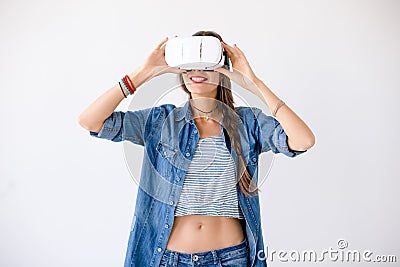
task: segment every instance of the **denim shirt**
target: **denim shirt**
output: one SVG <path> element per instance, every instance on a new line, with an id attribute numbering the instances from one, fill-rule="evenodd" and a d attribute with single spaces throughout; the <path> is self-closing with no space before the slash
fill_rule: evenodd
<path id="1" fill-rule="evenodd" d="M 189 100 L 183 106 L 175 107 L 172 103 L 134 111 L 115 111 L 105 120 L 101 130 L 97 133 L 90 131 L 90 135 L 96 137 L 118 142 L 126 140 L 144 147 L 144 154 L 137 196 L 131 229 L 129 235 L 124 267 L 141 266 L 158 267 L 167 244 L 174 221 L 174 211 L 178 202 L 186 173 L 199 139 L 199 132 L 191 112 L 191 104 Z M 263 113 L 260 108 L 240 106 L 235 108 L 241 124 L 239 131 L 240 141 L 242 147 L 242 153 L 251 176 L 257 186 L 258 180 L 258 162 L 259 154 L 265 152 L 282 153 L 290 157 L 294 157 L 304 152 L 289 150 L 287 142 L 287 136 L 279 122 L 274 118 Z M 260 213 L 259 194 L 247 197 L 242 192 L 236 182 L 239 204 L 245 218 L 241 223 L 249 243 L 250 266 L 266 266 L 261 223 Z M 238 158 L 231 144 L 226 130 L 220 119 L 220 130 L 235 163 L 238 167 Z"/>

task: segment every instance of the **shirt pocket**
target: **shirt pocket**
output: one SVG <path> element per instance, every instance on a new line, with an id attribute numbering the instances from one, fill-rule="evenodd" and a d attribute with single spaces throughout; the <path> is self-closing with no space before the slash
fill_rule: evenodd
<path id="1" fill-rule="evenodd" d="M 174 148 L 173 146 L 166 143 L 162 141 L 159 141 L 156 148 L 157 151 L 155 161 L 155 167 L 157 172 L 164 178 L 168 179 L 172 175 L 172 171 L 174 166 L 174 163 L 178 149 Z"/>

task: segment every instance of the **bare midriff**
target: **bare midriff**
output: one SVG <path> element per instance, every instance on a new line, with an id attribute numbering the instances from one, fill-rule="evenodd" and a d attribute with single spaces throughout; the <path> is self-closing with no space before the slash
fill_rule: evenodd
<path id="1" fill-rule="evenodd" d="M 173 227 L 167 244 L 167 249 L 186 253 L 193 253 L 218 249 L 238 244 L 244 240 L 245 235 L 239 219 L 219 216 L 189 215 L 183 216 L 175 216 Z"/>

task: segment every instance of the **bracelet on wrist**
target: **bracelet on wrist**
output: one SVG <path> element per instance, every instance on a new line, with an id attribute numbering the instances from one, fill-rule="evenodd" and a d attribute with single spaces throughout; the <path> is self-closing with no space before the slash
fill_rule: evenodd
<path id="1" fill-rule="evenodd" d="M 281 106 L 285 105 L 285 103 L 281 100 L 279 100 L 275 107 L 274 111 L 272 112 L 272 116 L 273 116 L 275 117 L 277 112 Z"/>
<path id="2" fill-rule="evenodd" d="M 133 85 L 132 87 L 133 82 L 131 85 L 130 80 L 130 79 L 128 75 L 125 75 L 122 79 L 124 83 L 126 86 L 126 87 L 130 93 L 131 94 L 133 94 L 136 89 L 136 87 L 135 89 Z"/>
<path id="3" fill-rule="evenodd" d="M 127 97 L 121 85 L 121 82 L 117 82 L 119 83 L 119 86 L 124 96 L 124 98 L 128 98 Z"/>
<path id="4" fill-rule="evenodd" d="M 126 75 L 119 81 L 119 85 L 122 92 L 125 98 L 127 97 L 127 93 L 126 95 L 125 90 L 128 94 L 129 95 L 133 95 L 136 90 L 136 88 L 133 83 L 129 76 L 127 75 Z"/>
<path id="5" fill-rule="evenodd" d="M 124 80 L 122 79 L 121 78 L 120 82 L 125 90 L 129 95 L 132 95 L 132 93 L 128 88 Z"/>
<path id="6" fill-rule="evenodd" d="M 125 76 L 129 82 L 130 85 L 134 93 L 135 90 L 136 92 L 136 87 L 134 85 L 132 81 L 128 75 Z"/>

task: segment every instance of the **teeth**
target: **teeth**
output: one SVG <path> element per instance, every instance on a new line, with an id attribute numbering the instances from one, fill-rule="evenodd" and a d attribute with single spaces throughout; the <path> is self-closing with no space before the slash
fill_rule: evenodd
<path id="1" fill-rule="evenodd" d="M 199 82 L 206 80 L 206 78 L 192 77 L 191 79 L 194 81 Z"/>

